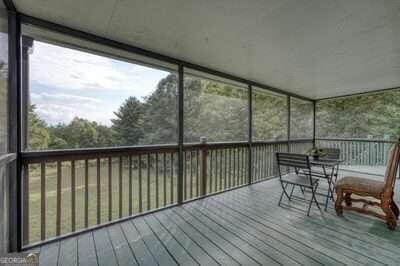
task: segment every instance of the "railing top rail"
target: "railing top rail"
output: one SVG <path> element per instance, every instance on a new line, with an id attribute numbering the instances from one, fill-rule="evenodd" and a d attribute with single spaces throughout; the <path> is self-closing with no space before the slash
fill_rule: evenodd
<path id="1" fill-rule="evenodd" d="M 6 165 L 15 160 L 16 160 L 17 156 L 16 153 L 10 153 L 6 154 L 1 154 L 0 157 L 0 166 L 2 166 Z"/>
<path id="2" fill-rule="evenodd" d="M 112 156 L 137 155 L 151 153 L 176 152 L 178 149 L 178 144 L 161 144 L 159 145 L 127 146 L 119 147 L 90 148 L 80 149 L 47 150 L 39 151 L 26 151 L 21 153 L 22 160 L 26 163 L 35 163 L 46 161 L 59 161 L 91 159 L 100 158 L 104 158 Z M 188 143 L 184 144 L 184 150 L 189 151 L 203 148 L 212 149 L 234 148 L 241 147 L 248 147 L 250 142 L 244 141 L 238 141 L 236 142 L 218 142 L 196 143 Z M 297 143 L 309 142 L 313 140 L 310 139 L 298 139 L 294 140 L 264 141 L 257 141 L 253 142 L 253 145 L 278 144 Z"/>
<path id="3" fill-rule="evenodd" d="M 310 139 L 293 139 L 289 140 L 284 140 L 266 141 L 253 141 L 252 144 L 255 145 L 273 144 L 287 144 L 288 142 L 291 143 L 302 143 L 311 142 L 314 140 Z"/>
<path id="4" fill-rule="evenodd" d="M 239 141 L 235 142 L 216 142 L 196 143 L 185 143 L 184 146 L 184 150 L 188 151 L 189 150 L 201 149 L 202 148 L 207 147 L 207 149 L 217 149 L 228 148 L 245 147 L 249 145 L 250 144 L 246 141 Z"/>
<path id="5" fill-rule="evenodd" d="M 135 155 L 144 154 L 151 152 L 153 153 L 174 152 L 178 151 L 178 145 L 172 144 L 162 145 L 131 146 L 117 147 L 98 148 L 76 149 L 53 150 L 37 151 L 27 151 L 21 153 L 21 157 L 24 162 L 30 163 L 47 161 L 70 160 L 92 159 L 99 158 L 103 158 L 113 156 Z"/>
<path id="6" fill-rule="evenodd" d="M 391 140 L 373 139 L 355 138 L 316 138 L 316 140 L 327 141 L 340 141 L 357 142 L 367 142 L 384 143 L 394 143 L 397 141 Z"/>

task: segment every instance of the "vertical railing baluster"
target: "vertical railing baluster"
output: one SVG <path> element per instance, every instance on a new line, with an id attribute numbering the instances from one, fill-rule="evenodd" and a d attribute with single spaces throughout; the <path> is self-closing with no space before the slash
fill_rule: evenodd
<path id="1" fill-rule="evenodd" d="M 263 165 L 262 178 L 265 178 L 266 176 L 266 146 L 265 144 L 261 147 L 263 147 Z"/>
<path id="2" fill-rule="evenodd" d="M 118 187 L 119 194 L 118 192 L 119 200 L 119 204 L 118 202 L 119 208 L 119 218 L 122 218 L 123 214 L 123 208 L 122 204 L 123 200 L 122 201 L 123 197 L 123 158 L 121 155 L 119 158 L 119 177 L 118 182 L 119 188 Z"/>
<path id="3" fill-rule="evenodd" d="M 97 210 L 97 224 L 100 224 L 101 220 L 101 215 L 100 217 L 101 211 L 101 184 L 100 179 L 101 175 L 100 170 L 100 158 L 97 158 L 96 162 L 97 174 Z"/>
<path id="4" fill-rule="evenodd" d="M 214 186 L 214 192 L 218 191 L 218 150 L 215 150 L 214 164 L 215 170 L 215 175 L 214 173 L 215 178 L 213 179 L 215 179 Z"/>
<path id="5" fill-rule="evenodd" d="M 223 154 L 224 150 L 222 148 L 219 153 L 220 165 L 219 183 L 219 191 L 223 190 L 222 189 L 223 172 Z"/>
<path id="6" fill-rule="evenodd" d="M 206 194 L 207 182 L 206 184 L 207 176 L 207 147 L 206 145 L 202 145 L 201 151 L 202 153 L 201 158 L 202 162 L 201 173 L 201 188 L 200 192 L 201 196 L 204 196 Z"/>
<path id="7" fill-rule="evenodd" d="M 112 221 L 112 185 L 112 157 L 108 157 L 108 220 L 111 221 Z"/>
<path id="8" fill-rule="evenodd" d="M 232 186 L 235 187 L 236 185 L 236 178 L 237 180 L 236 175 L 237 175 L 236 172 L 236 148 L 233 148 L 233 180 L 232 184 L 233 182 Z"/>
<path id="9" fill-rule="evenodd" d="M 185 150 L 183 153 L 183 199 L 186 200 L 187 198 L 187 153 Z"/>
<path id="10" fill-rule="evenodd" d="M 209 189 L 208 193 L 212 193 L 212 189 L 213 175 L 212 173 L 213 169 L 212 159 L 213 157 L 213 150 L 210 150 L 209 153 Z"/>
<path id="11" fill-rule="evenodd" d="M 129 196 L 129 205 L 128 203 L 129 209 L 129 215 L 132 215 L 133 211 L 133 195 L 132 191 L 133 191 L 132 185 L 133 179 L 132 166 L 133 168 L 132 161 L 132 157 L 133 156 L 129 155 L 129 163 L 128 161 L 129 167 L 128 173 L 129 177 L 129 186 L 128 190 Z"/>
<path id="12" fill-rule="evenodd" d="M 190 185 L 189 183 L 190 187 L 190 197 L 192 200 L 193 196 L 193 151 L 190 151 Z"/>
<path id="13" fill-rule="evenodd" d="M 61 161 L 57 161 L 57 183 L 56 200 L 56 204 L 57 208 L 56 213 L 56 234 L 58 237 L 61 233 L 61 190 L 62 175 L 61 168 Z"/>
<path id="14" fill-rule="evenodd" d="M 30 213 L 29 206 L 30 198 L 29 200 L 30 195 L 29 184 L 29 164 L 24 164 L 23 167 L 23 173 L 24 177 L 23 184 L 23 242 L 24 244 L 28 244 L 30 240 L 30 232 L 29 228 L 30 224 Z"/>
<path id="15" fill-rule="evenodd" d="M 71 162 L 71 226 L 72 232 L 75 232 L 76 228 L 76 194 L 75 196 L 76 190 L 76 179 L 75 162 L 73 159 Z"/>
<path id="16" fill-rule="evenodd" d="M 227 188 L 227 163 L 228 165 L 227 158 L 228 152 L 226 148 L 224 151 L 224 190 L 228 189 Z"/>
<path id="17" fill-rule="evenodd" d="M 151 203 L 150 184 L 151 179 L 150 174 L 151 162 L 150 157 L 150 153 L 148 153 L 147 156 L 147 210 L 150 210 L 151 208 Z"/>
<path id="18" fill-rule="evenodd" d="M 171 202 L 169 203 L 173 204 L 174 200 L 174 154 L 175 153 L 171 152 L 171 163 L 170 161 L 171 165 L 171 176 L 170 193 L 171 197 L 170 198 Z"/>
<path id="19" fill-rule="evenodd" d="M 232 173 L 231 169 L 232 163 L 232 151 L 233 150 L 229 149 L 229 169 L 228 167 L 229 171 L 228 184 L 229 189 L 230 188 L 232 187 Z"/>
<path id="20" fill-rule="evenodd" d="M 253 155 L 254 159 L 253 161 L 254 163 L 254 169 L 253 174 L 254 176 L 253 181 L 257 181 L 258 179 L 258 147 L 260 146 L 256 146 L 255 148 L 254 146 L 254 157 Z"/>
<path id="21" fill-rule="evenodd" d="M 199 161 L 199 157 L 200 155 L 199 150 L 196 150 L 196 197 L 199 197 L 199 185 L 200 187 L 199 180 L 199 173 L 200 169 L 199 168 L 200 166 Z"/>
<path id="22" fill-rule="evenodd" d="M 241 184 L 244 184 L 245 180 L 245 175 L 246 171 L 245 164 L 246 157 L 245 154 L 246 150 L 243 146 L 241 151 L 242 163 L 242 171 L 241 180 Z"/>
<path id="23" fill-rule="evenodd" d="M 89 187 L 88 183 L 89 173 L 88 175 L 89 169 L 88 161 L 86 158 L 85 163 L 85 171 L 84 182 L 85 182 L 84 186 L 85 190 L 84 189 L 85 197 L 84 209 L 85 221 L 85 228 L 89 227 L 88 226 L 88 193 Z"/>
<path id="24" fill-rule="evenodd" d="M 45 162 L 41 162 L 40 167 L 41 165 L 41 240 L 45 240 L 46 236 L 46 166 Z"/>
<path id="25" fill-rule="evenodd" d="M 166 206 L 166 200 L 167 202 L 166 198 L 167 196 L 166 187 L 167 187 L 166 184 L 167 165 L 166 162 L 166 153 L 163 153 L 163 205 Z"/>
<path id="26" fill-rule="evenodd" d="M 142 213 L 143 209 L 142 202 L 142 158 L 141 154 L 139 154 L 138 159 L 139 160 L 138 165 L 138 175 L 139 179 L 138 181 L 138 185 L 139 209 L 139 213 Z"/>
<path id="27" fill-rule="evenodd" d="M 156 208 L 159 208 L 159 162 L 158 153 L 156 153 L 155 156 L 155 170 L 156 174 L 155 172 L 156 178 L 156 200 L 155 198 L 156 204 Z"/>

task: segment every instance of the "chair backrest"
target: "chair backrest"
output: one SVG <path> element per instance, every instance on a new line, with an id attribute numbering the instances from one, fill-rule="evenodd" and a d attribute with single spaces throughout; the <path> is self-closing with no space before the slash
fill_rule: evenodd
<path id="1" fill-rule="evenodd" d="M 322 157 L 325 159 L 340 159 L 340 149 L 338 148 L 323 148 L 323 149 L 325 153 Z"/>
<path id="2" fill-rule="evenodd" d="M 311 169 L 310 165 L 309 158 L 308 156 L 304 154 L 286 153 L 276 153 L 279 174 L 281 174 L 280 169 L 281 166 L 291 167 L 295 169 L 296 169 L 296 173 L 299 170 L 305 170 L 303 169 L 310 171 Z"/>
<path id="3" fill-rule="evenodd" d="M 384 189 L 384 193 L 388 193 L 390 197 L 393 191 L 396 179 L 396 176 L 399 165 L 400 155 L 400 143 L 396 142 L 391 148 L 385 174 L 384 182 L 385 186 Z"/>

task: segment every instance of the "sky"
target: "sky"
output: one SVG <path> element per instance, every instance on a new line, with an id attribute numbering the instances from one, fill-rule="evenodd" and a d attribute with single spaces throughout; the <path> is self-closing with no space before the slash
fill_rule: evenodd
<path id="1" fill-rule="evenodd" d="M 155 90 L 158 82 L 169 74 L 168 72 L 146 67 L 80 51 L 35 41 L 32 54 L 30 56 L 30 100 L 36 107 L 36 111 L 40 118 L 50 125 L 54 125 L 58 123 L 68 123 L 76 116 L 100 123 L 100 124 L 110 126 L 112 118 L 115 118 L 114 112 L 118 110 L 119 106 L 130 96 L 134 96 L 141 100 Z"/>

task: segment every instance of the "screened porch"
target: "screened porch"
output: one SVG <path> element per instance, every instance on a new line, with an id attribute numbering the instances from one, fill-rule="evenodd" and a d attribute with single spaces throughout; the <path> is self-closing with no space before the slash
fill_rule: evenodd
<path id="1" fill-rule="evenodd" d="M 333 265 L 377 264 L 396 265 L 400 252 L 399 229 L 391 231 L 381 220 L 350 212 L 339 218 L 335 210 L 335 182 L 320 181 L 318 191 L 329 196 L 318 195 L 316 200 L 327 208 L 311 207 L 309 217 L 304 211 L 308 205 L 298 199 L 284 200 L 283 206 L 277 206 L 283 196 L 277 153 L 294 154 L 312 158 L 316 149 L 335 149 L 339 151 L 336 181 L 350 175 L 383 182 L 391 148 L 399 140 L 400 104 L 398 53 L 398 3 L 394 1 L 367 3 L 333 1 L 329 3 L 284 1 L 207 3 L 171 1 L 168 5 L 162 1 L 144 3 L 140 1 L 36 1 L 4 0 L 0 5 L 0 102 L 0 140 L 1 212 L 0 250 L 5 252 L 38 253 L 41 265 L 192 265 L 272 264 Z M 309 194 L 293 188 L 291 194 L 308 199 Z M 398 183 L 394 187 L 394 201 L 400 202 Z"/>

